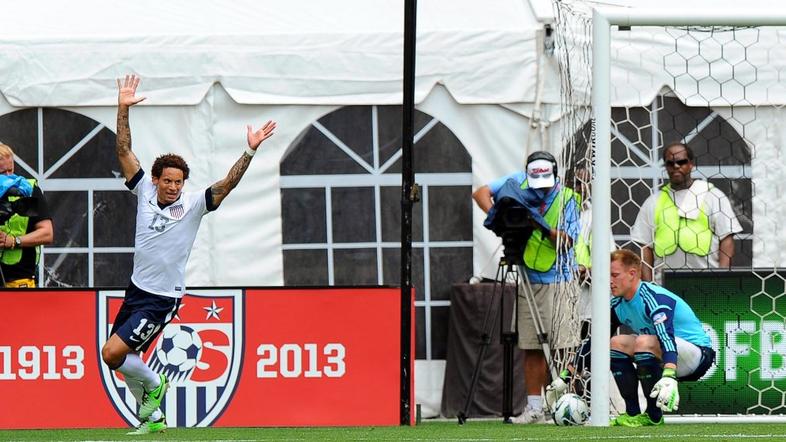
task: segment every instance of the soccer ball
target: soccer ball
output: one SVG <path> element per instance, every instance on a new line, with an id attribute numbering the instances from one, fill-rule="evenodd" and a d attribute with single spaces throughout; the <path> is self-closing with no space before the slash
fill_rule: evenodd
<path id="1" fill-rule="evenodd" d="M 589 419 L 589 408 L 586 402 L 579 396 L 575 394 L 569 393 L 559 398 L 556 402 L 553 415 L 554 421 L 558 426 L 563 426 L 582 425 Z"/>
<path id="2" fill-rule="evenodd" d="M 199 360 L 202 347 L 202 342 L 197 332 L 190 327 L 183 325 L 169 325 L 164 329 L 163 334 L 156 349 L 156 355 L 158 359 L 163 366 L 163 371 L 169 373 L 176 374 L 190 371 L 194 368 Z"/>

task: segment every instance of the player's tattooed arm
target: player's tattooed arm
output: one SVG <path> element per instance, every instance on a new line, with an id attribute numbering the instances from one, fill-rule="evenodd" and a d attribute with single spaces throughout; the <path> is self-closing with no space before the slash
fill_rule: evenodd
<path id="1" fill-rule="evenodd" d="M 247 133 L 248 147 L 243 155 L 234 164 L 225 178 L 217 182 L 211 186 L 212 199 L 213 207 L 218 207 L 224 199 L 237 185 L 249 166 L 252 158 L 263 141 L 273 135 L 273 132 L 276 127 L 276 122 L 269 121 L 257 131 L 253 131 L 251 126 L 247 126 Z"/>
<path id="2" fill-rule="evenodd" d="M 244 153 L 236 162 L 232 167 L 226 177 L 212 185 L 211 189 L 214 207 L 219 206 L 223 200 L 239 182 L 250 164 L 252 157 L 247 155 Z"/>
<path id="3" fill-rule="evenodd" d="M 117 79 L 118 93 L 116 151 L 121 168 L 122 174 L 127 181 L 131 180 L 141 168 L 139 161 L 131 149 L 131 137 L 129 121 L 129 108 L 145 99 L 145 97 L 139 97 L 135 96 L 136 87 L 139 85 L 140 79 L 134 75 L 126 75 L 124 80 Z"/>

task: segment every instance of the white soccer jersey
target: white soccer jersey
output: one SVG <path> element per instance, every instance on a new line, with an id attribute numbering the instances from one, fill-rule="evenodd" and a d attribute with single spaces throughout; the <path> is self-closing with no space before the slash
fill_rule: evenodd
<path id="1" fill-rule="evenodd" d="M 131 181 L 130 186 L 137 179 L 136 185 L 130 190 L 138 197 L 136 223 L 134 266 L 131 281 L 140 289 L 158 295 L 179 298 L 185 294 L 185 269 L 202 217 L 208 212 L 205 191 L 197 192 L 182 192 L 178 200 L 163 209 L 158 206 L 155 184 L 140 171 L 141 177 L 137 175 Z"/>

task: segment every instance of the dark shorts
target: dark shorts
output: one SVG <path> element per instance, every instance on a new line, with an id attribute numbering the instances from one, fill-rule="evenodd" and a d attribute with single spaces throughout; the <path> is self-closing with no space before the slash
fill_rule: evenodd
<path id="1" fill-rule="evenodd" d="M 180 305 L 181 299 L 162 296 L 149 293 L 136 287 L 133 283 L 129 283 L 123 303 L 114 321 L 110 336 L 115 334 L 135 352 L 145 352 L 163 329 L 175 316 Z"/>
<path id="2" fill-rule="evenodd" d="M 708 347 L 699 347 L 702 355 L 701 360 L 697 368 L 691 374 L 678 378 L 679 381 L 696 381 L 700 379 L 709 369 L 715 361 L 716 353 L 712 348 Z"/>

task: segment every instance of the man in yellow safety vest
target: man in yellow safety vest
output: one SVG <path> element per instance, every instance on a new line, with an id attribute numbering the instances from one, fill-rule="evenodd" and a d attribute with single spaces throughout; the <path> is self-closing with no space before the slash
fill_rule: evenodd
<path id="1" fill-rule="evenodd" d="M 14 153 L 10 146 L 0 143 L 0 173 L 3 177 L 4 191 L 0 197 L 2 203 L 3 223 L 0 227 L 0 267 L 4 286 L 10 288 L 32 288 L 36 286 L 35 277 L 41 246 L 51 244 L 53 240 L 53 226 L 43 193 L 34 179 L 24 179 L 14 174 Z M 26 197 L 31 197 L 35 200 L 36 216 L 28 216 L 14 212 L 13 203 L 21 197 L 12 193 L 16 193 Z M 12 192 L 13 188 L 19 192 Z"/>
<path id="2" fill-rule="evenodd" d="M 631 239 L 642 247 L 642 279 L 646 281 L 661 281 L 660 274 L 664 268 L 694 268 L 729 268 L 735 251 L 733 235 L 743 230 L 726 195 L 720 190 L 706 181 L 692 178 L 691 173 L 694 167 L 694 154 L 691 148 L 685 144 L 678 142 L 669 145 L 662 151 L 669 182 L 645 201 L 631 230 Z"/>

